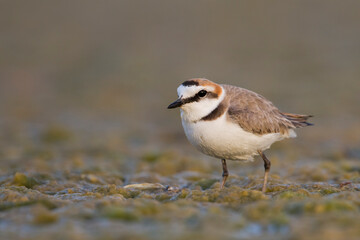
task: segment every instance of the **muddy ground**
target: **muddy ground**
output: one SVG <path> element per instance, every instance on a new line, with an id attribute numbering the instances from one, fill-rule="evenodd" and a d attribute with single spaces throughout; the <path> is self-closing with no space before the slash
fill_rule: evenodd
<path id="1" fill-rule="evenodd" d="M 2 239 L 65 239 L 169 239 L 217 238 L 238 239 L 304 239 L 341 239 L 344 233 L 349 239 L 359 237 L 360 178 L 359 150 L 336 152 L 327 155 L 310 158 L 311 154 L 297 147 L 295 142 L 277 145 L 271 156 L 272 168 L 268 190 L 264 195 L 261 191 L 263 168 L 260 158 L 252 163 L 229 163 L 230 176 L 225 188 L 220 191 L 221 169 L 220 161 L 199 155 L 184 153 L 178 146 L 160 151 L 153 151 L 138 147 L 131 149 L 119 142 L 122 138 L 117 134 L 98 144 L 91 145 L 86 141 L 77 141 L 73 133 L 63 127 L 49 127 L 33 139 L 15 132 L 8 133 L 7 138 L 2 138 L 0 192 L 0 235 Z M 8 138 L 13 139 L 14 144 L 8 144 Z"/>

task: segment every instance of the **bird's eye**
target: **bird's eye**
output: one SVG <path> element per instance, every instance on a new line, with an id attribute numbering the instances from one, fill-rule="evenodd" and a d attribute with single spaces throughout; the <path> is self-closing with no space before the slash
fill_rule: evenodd
<path id="1" fill-rule="evenodd" d="M 198 92 L 198 96 L 200 97 L 204 97 L 207 93 L 207 91 L 206 90 L 202 90 Z"/>

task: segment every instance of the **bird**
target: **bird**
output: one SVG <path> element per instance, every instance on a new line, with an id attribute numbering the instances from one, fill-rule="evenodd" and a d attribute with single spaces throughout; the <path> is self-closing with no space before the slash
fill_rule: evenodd
<path id="1" fill-rule="evenodd" d="M 262 188 L 262 192 L 266 193 L 267 187 L 268 175 L 271 167 L 271 163 L 264 153 L 275 142 L 290 138 L 296 137 L 295 129 L 313 125 L 313 124 L 306 121 L 313 115 L 295 114 L 281 112 L 273 103 L 257 93 L 240 87 L 224 84 L 218 84 L 205 78 L 193 78 L 183 82 L 177 89 L 178 99 L 169 105 L 168 109 L 180 108 L 181 121 L 186 136 L 190 143 L 196 147 L 199 151 L 207 155 L 220 159 L 222 166 L 222 181 L 220 189 L 224 188 L 229 173 L 226 162 L 227 160 L 231 160 L 247 162 L 253 160 L 255 156 L 260 156 L 264 162 L 264 178 Z"/>

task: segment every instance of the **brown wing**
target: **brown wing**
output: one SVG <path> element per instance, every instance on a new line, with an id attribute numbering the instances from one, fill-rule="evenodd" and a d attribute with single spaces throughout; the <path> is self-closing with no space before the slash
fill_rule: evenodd
<path id="1" fill-rule="evenodd" d="M 261 135 L 269 133 L 277 133 L 288 134 L 289 129 L 297 128 L 292 122 L 292 121 L 288 119 L 269 101 L 260 95 L 251 91 L 238 87 L 226 85 L 222 85 L 226 92 L 226 95 L 229 102 L 228 114 L 228 118 L 241 126 L 246 131 Z"/>

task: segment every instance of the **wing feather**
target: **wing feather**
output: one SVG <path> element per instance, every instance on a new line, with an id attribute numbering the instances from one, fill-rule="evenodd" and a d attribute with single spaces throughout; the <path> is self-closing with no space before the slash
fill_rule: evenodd
<path id="1" fill-rule="evenodd" d="M 226 95 L 229 102 L 229 106 L 227 114 L 228 119 L 238 124 L 246 131 L 261 135 L 271 133 L 281 133 L 285 135 L 289 135 L 289 130 L 298 127 L 282 113 L 268 100 L 256 93 L 243 88 L 227 85 L 222 85 L 226 92 Z"/>

